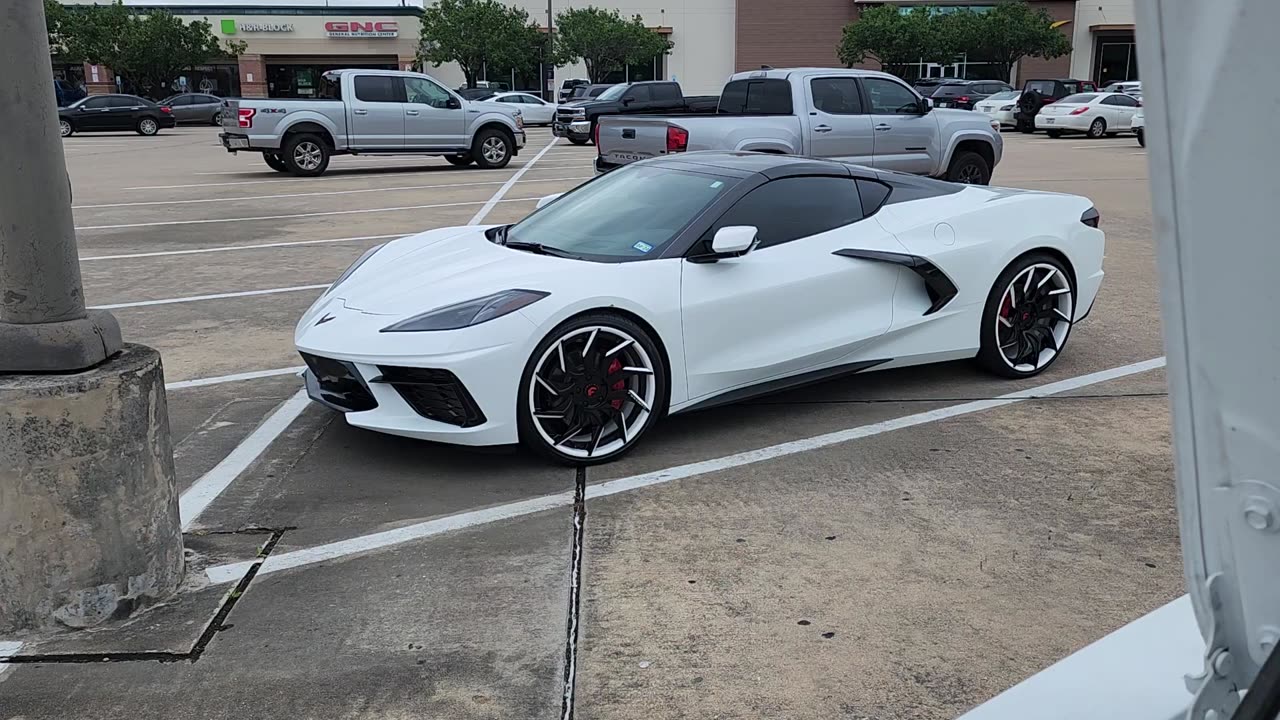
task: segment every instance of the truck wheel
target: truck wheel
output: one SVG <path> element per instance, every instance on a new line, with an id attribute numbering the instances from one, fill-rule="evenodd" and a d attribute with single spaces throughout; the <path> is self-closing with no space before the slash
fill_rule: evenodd
<path id="1" fill-rule="evenodd" d="M 446 155 L 445 157 L 446 161 L 455 166 L 460 167 L 464 167 L 470 165 L 473 161 L 471 154 L 458 154 L 456 155 Z"/>
<path id="2" fill-rule="evenodd" d="M 327 168 L 330 158 L 330 149 L 318 135 L 302 133 L 288 137 L 284 145 L 282 156 L 282 160 L 288 172 L 296 176 L 317 176 L 322 174 Z"/>
<path id="3" fill-rule="evenodd" d="M 1062 137 L 1063 133 L 1061 130 L 1047 130 L 1046 133 L 1049 138 L 1058 138 Z"/>
<path id="4" fill-rule="evenodd" d="M 505 134 L 493 128 L 488 128 L 479 132 L 473 142 L 471 155 L 480 169 L 501 169 L 509 163 L 513 155 L 513 144 L 511 139 Z"/>
<path id="5" fill-rule="evenodd" d="M 1145 132 L 1143 129 L 1139 128 L 1136 132 L 1138 142 L 1141 147 L 1145 147 Z"/>
<path id="6" fill-rule="evenodd" d="M 960 151 L 954 156 L 946 176 L 948 181 L 964 184 L 988 185 L 991 177 L 991 169 L 986 161 L 980 154 L 970 151 Z"/>
<path id="7" fill-rule="evenodd" d="M 287 172 L 289 171 L 280 155 L 275 153 L 263 153 L 263 158 L 265 162 L 270 168 L 279 172 Z"/>

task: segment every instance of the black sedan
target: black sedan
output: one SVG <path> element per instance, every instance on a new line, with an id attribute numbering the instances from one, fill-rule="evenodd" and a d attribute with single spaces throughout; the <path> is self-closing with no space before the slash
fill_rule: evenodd
<path id="1" fill-rule="evenodd" d="M 91 95 L 59 110 L 60 135 L 65 138 L 76 132 L 98 132 L 132 130 L 142 135 L 155 135 L 163 128 L 173 128 L 177 125 L 171 109 L 136 96 L 119 94 Z"/>

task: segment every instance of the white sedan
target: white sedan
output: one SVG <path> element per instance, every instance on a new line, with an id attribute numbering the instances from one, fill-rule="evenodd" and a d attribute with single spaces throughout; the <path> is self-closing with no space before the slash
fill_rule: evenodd
<path id="1" fill-rule="evenodd" d="M 554 460 L 585 464 L 607 461 L 627 452 L 661 418 L 850 373 L 969 358 L 996 375 L 1024 379 L 1046 370 L 1064 350 L 1073 324 L 1087 316 L 1103 279 L 1104 236 L 1090 200 L 1071 195 L 964 185 L 822 160 L 760 153 L 699 152 L 666 156 L 628 165 L 542 203 L 534 213 L 513 225 L 441 228 L 390 242 L 364 253 L 302 317 L 294 334 L 311 398 L 342 413 L 353 427 L 467 446 L 522 443 Z"/>
<path id="2" fill-rule="evenodd" d="M 1017 109 L 1017 104 L 1021 91 L 1006 91 L 991 95 L 979 101 L 974 109 L 989 116 L 993 121 L 997 121 L 1001 127 L 1016 127 L 1014 116 Z"/>
<path id="3" fill-rule="evenodd" d="M 1036 130 L 1045 130 L 1050 137 L 1058 137 L 1066 133 L 1085 133 L 1088 137 L 1097 138 L 1110 134 L 1132 130 L 1132 118 L 1142 110 L 1141 101 L 1126 93 L 1082 93 L 1069 96 L 1043 107 L 1035 117 Z"/>
<path id="4" fill-rule="evenodd" d="M 557 105 L 543 100 L 532 94 L 521 92 L 502 92 L 486 99 L 490 102 L 499 102 L 514 106 L 521 111 L 525 125 L 550 125 L 554 120 Z"/>

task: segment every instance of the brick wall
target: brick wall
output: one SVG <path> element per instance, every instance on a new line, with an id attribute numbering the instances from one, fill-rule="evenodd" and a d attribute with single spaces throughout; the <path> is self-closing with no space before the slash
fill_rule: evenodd
<path id="1" fill-rule="evenodd" d="M 857 12 L 852 0 L 737 0 L 735 71 L 758 69 L 762 65 L 777 67 L 817 66 L 822 67 L 843 67 L 836 54 L 844 25 L 851 21 Z"/>
<path id="2" fill-rule="evenodd" d="M 1015 69 L 1015 86 L 1020 88 L 1024 80 L 1038 78 L 1066 78 L 1071 77 L 1072 54 L 1069 54 L 1049 60 L 1031 57 L 1023 58 Z M 1046 10 L 1055 21 L 1069 21 L 1059 27 L 1059 31 L 1070 41 L 1073 37 L 1076 0 L 1045 0 L 1032 3 L 1034 7 Z M 1073 48 L 1077 52 L 1090 53 L 1090 48 Z"/>

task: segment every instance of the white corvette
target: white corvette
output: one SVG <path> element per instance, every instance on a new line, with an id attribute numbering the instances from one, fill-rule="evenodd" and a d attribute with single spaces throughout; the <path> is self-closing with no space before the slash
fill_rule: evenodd
<path id="1" fill-rule="evenodd" d="M 306 385 L 312 398 L 343 413 L 351 426 L 466 446 L 522 443 L 570 464 L 604 462 L 629 450 L 661 416 L 710 406 L 846 373 L 973 357 L 991 372 L 1018 379 L 1040 373 L 1062 352 L 1073 324 L 1086 316 L 1101 285 L 1104 238 L 1090 200 L 1076 196 L 953 184 L 833 162 L 767 154 L 707 152 L 643 161 L 595 179 L 545 205 L 514 226 L 441 228 L 387 243 L 362 255 L 305 314 L 296 329 L 296 345 L 307 364 Z"/>

